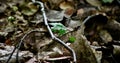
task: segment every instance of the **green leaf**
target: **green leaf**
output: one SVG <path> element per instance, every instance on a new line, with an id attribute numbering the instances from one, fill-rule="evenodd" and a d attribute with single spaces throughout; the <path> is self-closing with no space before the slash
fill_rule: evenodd
<path id="1" fill-rule="evenodd" d="M 103 3 L 112 3 L 114 1 L 112 0 L 102 0 Z"/>
<path id="2" fill-rule="evenodd" d="M 12 22 L 15 21 L 15 17 L 11 16 L 9 16 L 8 19 L 8 21 Z"/>
<path id="3" fill-rule="evenodd" d="M 61 29 L 60 31 L 59 29 L 59 36 L 60 36 L 66 33 L 66 30 Z"/>
<path id="4" fill-rule="evenodd" d="M 70 43 L 74 43 L 76 39 L 75 37 L 71 36 L 70 38 L 69 36 L 69 41 Z"/>
<path id="5" fill-rule="evenodd" d="M 53 26 L 51 28 L 53 32 L 57 32 L 60 36 L 66 33 L 66 28 L 63 24 L 59 23 L 48 23 Z"/>
<path id="6" fill-rule="evenodd" d="M 16 6 L 12 6 L 13 11 L 17 11 L 18 9 L 18 7 Z"/>

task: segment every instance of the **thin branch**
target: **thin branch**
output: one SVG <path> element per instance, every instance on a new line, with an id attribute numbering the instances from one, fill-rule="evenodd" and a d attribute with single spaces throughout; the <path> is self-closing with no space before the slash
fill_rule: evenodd
<path id="1" fill-rule="evenodd" d="M 55 36 L 50 28 L 50 25 L 49 27 L 46 15 L 43 3 L 39 1 L 32 0 L 32 2 L 40 5 L 41 7 L 41 11 L 43 15 L 44 21 L 45 24 L 52 38 L 53 39 L 59 41 L 57 42 L 61 44 L 70 51 L 73 57 L 73 59 L 74 63 L 76 63 L 77 59 L 76 61 L 76 55 L 74 50 L 70 47 L 65 44 L 65 42 L 64 42 Z"/>
<path id="2" fill-rule="evenodd" d="M 44 8 L 44 7 L 43 3 L 38 1 L 32 0 L 32 2 L 40 5 L 41 6 L 41 10 L 43 14 L 44 22 L 52 38 L 53 39 L 59 41 L 57 42 L 61 44 L 70 51 L 73 57 L 73 59 L 74 63 L 76 63 L 76 55 L 73 49 L 66 45 L 65 42 L 64 42 L 58 38 L 56 37 L 55 36 L 52 31 L 49 25 L 48 24 L 47 18 L 46 15 Z M 15 61 L 19 62 L 19 50 L 23 42 L 23 41 L 30 33 L 35 32 L 41 32 L 38 30 L 33 30 L 29 32 L 24 35 L 20 41 L 20 42 L 14 49 L 11 54 L 6 63 L 9 63 L 9 61 L 11 58 L 16 49 L 18 48 L 17 52 L 16 57 L 17 60 Z"/>
<path id="3" fill-rule="evenodd" d="M 24 35 L 20 42 L 18 46 L 18 50 L 16 56 L 17 62 L 19 62 L 19 54 L 18 56 L 19 52 L 19 51 L 24 39 L 31 33 L 34 32 L 41 32 L 42 33 L 44 31 L 37 30 L 33 30 L 29 32 Z"/>
<path id="4" fill-rule="evenodd" d="M 13 49 L 13 50 L 9 57 L 8 56 L 8 61 L 7 59 L 6 63 L 10 63 L 9 62 L 12 56 L 16 49 L 17 49 L 18 45 Z"/>
<path id="5" fill-rule="evenodd" d="M 74 63 L 76 63 L 77 59 L 76 61 L 76 55 L 73 49 L 67 45 L 64 43 L 66 42 L 64 42 L 58 38 L 56 36 L 55 39 L 56 40 L 66 48 L 70 51 L 73 57 L 73 59 Z"/>
<path id="6" fill-rule="evenodd" d="M 30 33 L 35 32 L 39 32 L 43 33 L 45 31 L 40 31 L 38 28 L 37 30 L 33 30 L 25 34 L 18 44 L 19 45 L 16 45 L 9 57 L 7 61 L 6 62 L 6 63 L 10 63 L 9 62 L 12 56 L 16 49 L 18 49 L 16 56 L 16 62 L 20 61 L 19 60 L 19 57 L 18 53 L 19 55 L 19 50 L 23 42 L 23 41 Z"/>
<path id="7" fill-rule="evenodd" d="M 63 57 L 51 58 L 47 58 L 46 61 L 54 61 L 67 59 L 71 59 L 71 56 L 63 56 Z"/>

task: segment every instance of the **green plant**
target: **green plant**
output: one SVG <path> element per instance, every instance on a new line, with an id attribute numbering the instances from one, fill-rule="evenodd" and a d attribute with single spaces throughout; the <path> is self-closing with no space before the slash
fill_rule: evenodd
<path id="1" fill-rule="evenodd" d="M 12 6 L 13 11 L 17 11 L 18 9 L 18 7 L 16 6 Z"/>
<path id="2" fill-rule="evenodd" d="M 11 16 L 9 16 L 8 19 L 8 21 L 12 22 L 15 21 L 15 17 Z"/>
<path id="3" fill-rule="evenodd" d="M 59 23 L 48 23 L 54 27 L 51 27 L 51 28 L 53 32 L 57 32 L 60 36 L 66 33 L 66 28 L 63 24 Z"/>
<path id="4" fill-rule="evenodd" d="M 103 3 L 111 3 L 115 0 L 102 0 Z"/>
<path id="5" fill-rule="evenodd" d="M 70 36 L 72 37 L 69 37 L 69 41 L 70 43 L 74 43 L 76 39 L 74 36 Z"/>

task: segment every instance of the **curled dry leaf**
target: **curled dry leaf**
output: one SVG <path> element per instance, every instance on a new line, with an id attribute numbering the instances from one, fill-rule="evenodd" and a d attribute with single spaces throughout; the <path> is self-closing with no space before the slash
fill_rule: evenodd
<path id="1" fill-rule="evenodd" d="M 73 9 L 74 7 L 74 6 L 72 2 L 67 2 L 63 1 L 65 2 L 60 3 L 59 7 L 64 10 L 69 9 L 67 8 Z"/>
<path id="2" fill-rule="evenodd" d="M 62 2 L 61 2 L 59 6 L 59 7 L 65 11 L 65 13 L 64 11 L 65 17 L 69 18 L 74 12 L 75 10 L 73 2 L 69 1 L 65 2 L 66 1 Z"/>
<path id="3" fill-rule="evenodd" d="M 69 8 L 65 10 L 64 15 L 66 18 L 70 18 L 73 14 L 74 13 L 74 9 L 71 9 Z"/>

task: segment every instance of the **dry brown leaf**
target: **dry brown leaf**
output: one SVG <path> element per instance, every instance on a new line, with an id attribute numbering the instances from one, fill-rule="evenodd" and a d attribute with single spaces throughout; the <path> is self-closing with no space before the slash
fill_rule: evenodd
<path id="1" fill-rule="evenodd" d="M 65 17 L 70 18 L 68 17 L 72 16 L 72 14 L 73 14 L 75 10 L 71 8 L 67 8 L 69 9 L 66 9 L 64 13 Z"/>
<path id="2" fill-rule="evenodd" d="M 77 15 L 81 15 L 84 14 L 84 9 L 78 9 L 77 11 Z"/>
<path id="3" fill-rule="evenodd" d="M 5 42 L 6 45 L 12 45 L 12 41 L 9 39 L 8 38 Z"/>
<path id="4" fill-rule="evenodd" d="M 65 1 L 63 2 L 61 2 L 59 6 L 60 8 L 64 10 L 64 16 L 67 18 L 69 18 L 75 11 L 74 5 L 72 1 L 66 1 L 68 2 Z"/>
<path id="5" fill-rule="evenodd" d="M 69 2 L 64 2 L 60 3 L 59 7 L 64 10 L 69 9 L 74 9 L 74 4 L 73 3 L 68 1 Z"/>

